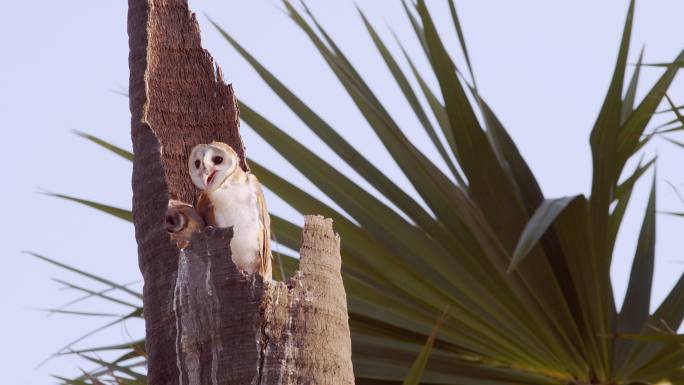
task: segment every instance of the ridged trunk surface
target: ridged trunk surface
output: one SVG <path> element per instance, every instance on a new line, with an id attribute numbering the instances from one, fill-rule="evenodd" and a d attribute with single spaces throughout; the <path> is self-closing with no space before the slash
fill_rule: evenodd
<path id="1" fill-rule="evenodd" d="M 300 270 L 286 283 L 265 283 L 258 277 L 243 275 L 232 263 L 229 247 L 232 229 L 207 229 L 194 235 L 190 246 L 181 252 L 171 242 L 163 226 L 169 198 L 195 204 L 198 194 L 187 171 L 187 157 L 193 146 L 215 140 L 229 144 L 239 153 L 244 170 L 248 169 L 239 130 L 238 111 L 232 87 L 223 83 L 221 73 L 206 50 L 201 47 L 199 30 L 195 15 L 189 11 L 186 0 L 129 0 L 128 28 L 130 52 L 130 102 L 133 149 L 135 154 L 133 174 L 133 210 L 140 265 L 144 280 L 144 301 L 149 385 L 288 384 L 354 384 L 345 294 L 340 273 L 339 237 L 333 232 L 332 221 L 316 216 L 307 217 L 302 238 Z"/>

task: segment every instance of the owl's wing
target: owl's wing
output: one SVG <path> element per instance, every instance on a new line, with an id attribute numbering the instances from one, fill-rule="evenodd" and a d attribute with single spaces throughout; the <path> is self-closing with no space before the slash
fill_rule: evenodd
<path id="1" fill-rule="evenodd" d="M 213 205 L 211 201 L 205 193 L 202 193 L 198 201 L 197 206 L 197 211 L 204 220 L 208 226 L 216 226 L 216 223 L 214 215 L 214 210 Z"/>
<path id="2" fill-rule="evenodd" d="M 271 281 L 272 277 L 272 270 L 270 240 L 270 217 L 266 205 L 264 196 L 258 179 L 253 175 L 249 173 L 248 180 L 255 192 L 260 223 L 259 239 L 260 249 L 259 271 L 265 281 Z"/>

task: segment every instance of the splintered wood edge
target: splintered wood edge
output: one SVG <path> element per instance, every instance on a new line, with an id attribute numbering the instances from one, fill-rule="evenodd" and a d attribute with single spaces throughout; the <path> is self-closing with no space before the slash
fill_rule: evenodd
<path id="1" fill-rule="evenodd" d="M 169 198 L 195 204 L 198 193 L 188 174 L 187 157 L 196 144 L 217 140 L 231 145 L 241 158 L 243 169 L 248 169 L 239 130 L 239 112 L 232 86 L 224 84 L 221 70 L 202 46 L 197 21 L 184 0 L 129 0 L 130 102 L 135 159 L 134 166 L 134 213 L 141 266 L 145 279 L 145 313 L 149 362 L 148 380 L 153 384 L 207 383 L 190 380 L 188 369 L 199 368 L 194 363 L 209 364 L 214 377 L 218 373 L 231 383 L 249 383 L 255 379 L 227 378 L 233 376 L 258 376 L 258 384 L 273 384 L 264 376 L 268 354 L 267 319 L 269 308 L 264 308 L 264 298 L 279 291 L 291 299 L 292 308 L 271 301 L 271 309 L 294 313 L 311 320 L 325 331 L 329 324 L 321 321 L 331 312 L 318 310 L 338 304 L 334 309 L 338 330 L 332 333 L 343 348 L 330 353 L 344 358 L 331 367 L 323 369 L 317 359 L 305 355 L 310 349 L 293 350 L 292 375 L 309 375 L 312 380 L 319 374 L 334 372 L 337 365 L 348 367 L 339 384 L 352 383 L 349 333 L 346 311 L 346 300 L 340 274 L 339 237 L 332 231 L 332 222 L 319 216 L 307 217 L 302 236 L 300 272 L 292 282 L 303 286 L 262 285 L 260 280 L 247 282 L 241 279 L 225 279 L 236 270 L 229 253 L 218 247 L 215 252 L 202 253 L 202 246 L 213 248 L 214 243 L 225 239 L 226 234 L 218 234 L 218 240 L 203 232 L 195 235 L 189 249 L 180 251 L 172 245 L 162 225 Z M 289 343 L 300 341 L 303 348 L 326 341 L 307 334 L 307 324 L 303 320 L 283 330 L 293 330 Z M 208 331 L 202 326 L 205 312 L 220 316 L 212 320 L 217 323 Z M 257 367 L 239 367 L 246 359 L 245 353 L 258 355 Z M 202 282 L 185 280 L 179 274 L 179 265 L 187 273 L 207 278 Z M 196 249 L 195 262 L 174 259 Z M 184 324 L 195 331 L 183 341 Z M 307 367 L 307 363 L 317 363 L 318 372 L 312 373 Z M 307 290 L 323 298 L 308 297 L 300 290 Z M 216 301 L 209 307 L 201 306 L 206 298 Z M 284 363 L 276 361 L 273 368 L 279 368 Z M 234 325 L 237 329 L 227 332 L 228 325 Z M 178 357 L 177 350 L 189 355 Z M 206 279 L 213 285 L 207 290 Z M 210 244 L 202 245 L 202 238 Z M 236 346 L 238 340 L 245 344 Z"/>
<path id="2" fill-rule="evenodd" d="M 256 366 L 244 364 L 260 362 L 259 348 L 262 337 L 263 300 L 268 291 L 263 287 L 267 285 L 258 275 L 248 275 L 240 271 L 232 261 L 229 241 L 232 237 L 232 228 L 207 228 L 193 234 L 190 245 L 180 251 L 177 276 L 174 289 L 172 312 L 178 332 L 175 342 L 176 365 L 179 369 L 178 384 L 198 385 L 213 383 L 251 383 L 258 373 Z M 217 382 L 220 377 L 223 382 Z"/>
<path id="3" fill-rule="evenodd" d="M 243 170 L 249 170 L 246 160 L 245 151 L 239 128 L 239 110 L 232 85 L 225 84 L 221 69 L 207 50 L 202 47 L 199 26 L 195 14 L 188 9 L 187 1 L 148 1 L 149 18 L 147 24 L 147 56 L 144 78 L 146 103 L 142 107 L 141 122 L 147 125 L 160 142 L 160 153 L 170 197 L 192 204 L 196 203 L 200 191 L 192 184 L 186 163 L 191 150 L 197 144 L 218 141 L 230 145 L 237 153 Z"/>
<path id="4" fill-rule="evenodd" d="M 262 349 L 263 360 L 260 366 L 257 384 L 333 383 L 349 385 L 354 383 L 353 367 L 351 361 L 351 343 L 348 319 L 346 295 L 341 274 L 340 237 L 333 231 L 333 220 L 317 216 L 306 216 L 303 229 L 299 268 L 289 280 L 269 286 L 269 292 L 265 297 Z M 327 357 L 321 361 L 320 356 Z"/>
<path id="5" fill-rule="evenodd" d="M 163 225 L 169 197 L 194 205 L 199 194 L 188 175 L 187 158 L 192 147 L 215 140 L 229 143 L 244 160 L 244 148 L 239 131 L 238 108 L 232 87 L 224 84 L 221 72 L 207 51 L 202 48 L 196 16 L 189 10 L 186 0 L 129 0 L 128 26 L 129 46 L 131 128 L 135 158 L 133 166 L 133 209 L 140 268 L 145 280 L 144 295 L 148 361 L 148 380 L 150 384 L 176 385 L 183 383 L 174 348 L 179 331 L 177 320 L 170 308 L 175 298 L 178 269 L 179 250 L 171 243 Z"/>
<path id="6" fill-rule="evenodd" d="M 312 380 L 316 383 L 326 383 L 325 378 L 335 378 L 339 384 L 353 384 L 353 371 L 351 361 L 351 344 L 347 312 L 346 295 L 341 277 L 340 238 L 333 230 L 333 221 L 319 216 L 307 216 L 302 237 L 300 269 L 286 282 L 263 282 L 258 274 L 248 275 L 239 271 L 232 261 L 228 242 L 232 234 L 232 229 L 207 228 L 192 235 L 190 245 L 182 250 L 179 262 L 179 274 L 174 292 L 173 311 L 180 329 L 180 337 L 175 344 L 180 368 L 191 377 L 197 376 L 209 367 L 217 369 L 219 373 L 229 372 L 233 382 L 272 385 L 284 383 L 301 383 Z M 241 360 L 234 355 L 252 355 L 257 365 L 250 380 L 246 382 L 246 372 L 234 369 L 231 365 Z M 319 360 L 311 355 L 318 349 L 329 359 Z M 241 345 L 245 351 L 235 348 L 225 349 L 230 343 Z M 199 356 L 208 358 L 209 362 L 198 363 Z M 230 330 L 232 333 L 217 333 L 216 330 Z M 254 348 L 246 347 L 250 341 L 255 344 Z M 327 344 L 331 346 L 318 348 Z"/>

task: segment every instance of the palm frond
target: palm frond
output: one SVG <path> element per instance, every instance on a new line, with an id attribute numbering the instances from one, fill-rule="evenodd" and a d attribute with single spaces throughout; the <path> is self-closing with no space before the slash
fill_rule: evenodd
<path id="1" fill-rule="evenodd" d="M 401 3 L 430 67 L 430 71 L 419 72 L 404 44 L 397 39 L 401 53 L 395 54 L 360 7 L 359 16 L 368 35 L 420 126 L 403 128 L 388 111 L 379 94 L 372 89 L 308 6 L 284 2 L 286 14 L 316 49 L 367 122 L 365 129 L 374 132 L 411 184 L 418 196 L 401 188 L 339 134 L 337 130 L 271 73 L 259 60 L 224 29 L 211 20 L 216 29 L 297 117 L 390 203 L 367 191 L 267 117 L 268 108 L 240 101 L 241 119 L 340 207 L 336 210 L 288 181 L 258 159 L 250 159 L 251 169 L 269 189 L 301 213 L 318 213 L 333 218 L 342 241 L 343 277 L 348 299 L 354 362 L 357 384 L 552 384 L 656 382 L 668 377 L 673 383 L 684 377 L 681 337 L 670 332 L 679 328 L 684 317 L 684 276 L 652 315 L 649 311 L 654 259 L 656 199 L 654 182 L 639 239 L 625 302 L 618 312 L 611 285 L 610 270 L 616 239 L 636 183 L 650 171 L 656 159 L 644 160 L 643 147 L 652 139 L 681 129 L 679 107 L 669 102 L 675 121 L 646 133 L 684 58 L 684 52 L 668 64 L 641 101 L 636 100 L 643 63 L 643 49 L 629 81 L 625 82 L 635 4 L 630 2 L 612 80 L 590 137 L 593 165 L 592 194 L 555 199 L 545 198 L 534 175 L 494 110 L 478 92 L 472 62 L 454 3 L 449 0 L 450 16 L 467 68 L 467 79 L 449 54 L 425 0 Z M 109 349 L 122 349 L 126 358 L 144 359 L 144 354 L 123 345 L 74 351 L 100 368 L 69 383 L 93 383 L 93 379 L 116 372 L 129 381 L 140 381 L 124 364 L 103 361 L 88 354 Z M 273 212 L 271 225 L 279 243 L 292 249 L 297 248 L 301 228 Z M 423 131 L 448 170 L 443 170 L 405 134 L 410 128 Z M 70 196 L 57 195 L 130 221 L 129 211 Z M 89 134 L 78 134 L 129 161 L 133 154 Z M 295 257 L 279 255 L 281 278 L 294 271 Z M 642 158 L 633 170 L 625 171 L 626 162 L 638 155 Z M 436 334 L 433 315 L 447 308 Z M 436 78 L 439 89 L 431 90 L 425 78 Z M 92 291 L 88 294 L 108 301 L 107 294 Z M 99 280 L 122 292 L 127 287 Z"/>

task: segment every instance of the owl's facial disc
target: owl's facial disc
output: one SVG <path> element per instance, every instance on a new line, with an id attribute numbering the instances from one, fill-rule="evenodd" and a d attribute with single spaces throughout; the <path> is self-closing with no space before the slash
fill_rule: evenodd
<path id="1" fill-rule="evenodd" d="M 192 151 L 188 160 L 188 167 L 190 176 L 192 181 L 195 186 L 201 190 L 206 190 L 206 185 L 204 177 L 203 178 L 204 168 L 203 161 L 205 153 L 207 150 L 208 145 L 204 144 L 201 144 L 194 147 Z"/>
<path id="2" fill-rule="evenodd" d="M 208 145 L 199 145 L 193 149 L 189 162 L 190 173 L 194 184 L 200 189 L 208 192 L 212 192 L 219 188 L 234 171 L 237 165 L 237 156 L 231 148 L 226 145 L 220 146 L 213 143 Z"/>

